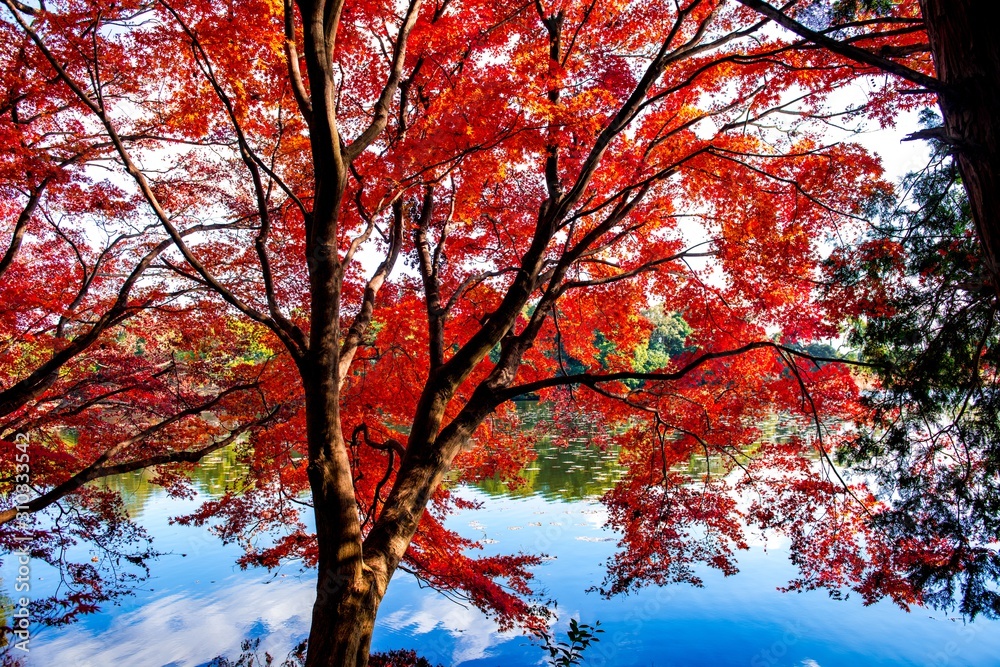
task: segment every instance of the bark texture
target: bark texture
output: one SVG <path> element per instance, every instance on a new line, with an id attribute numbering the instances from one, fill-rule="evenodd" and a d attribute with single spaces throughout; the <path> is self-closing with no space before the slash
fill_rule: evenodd
<path id="1" fill-rule="evenodd" d="M 355 578 L 328 567 L 320 567 L 317 598 L 313 608 L 312 621 L 307 656 L 306 667 L 364 667 L 368 662 L 370 646 L 377 611 L 384 589 L 380 591 L 370 570 L 361 570 Z"/>

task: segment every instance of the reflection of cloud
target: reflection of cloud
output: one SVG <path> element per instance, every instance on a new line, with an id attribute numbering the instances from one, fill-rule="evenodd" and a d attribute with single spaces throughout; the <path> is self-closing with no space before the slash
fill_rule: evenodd
<path id="1" fill-rule="evenodd" d="M 260 649 L 282 657 L 291 649 L 290 636 L 303 636 L 308 630 L 311 605 L 315 595 L 313 583 L 294 579 L 260 580 L 242 583 L 234 576 L 226 587 L 202 596 L 169 595 L 116 618 L 107 629 L 91 631 L 79 627 L 32 644 L 32 664 L 71 665 L 78 667 L 101 667 L 130 664 L 154 667 L 167 664 L 178 667 L 200 665 L 220 654 L 234 659 L 240 652 L 240 643 L 247 634 L 263 636 Z"/>
<path id="2" fill-rule="evenodd" d="M 588 525 L 597 529 L 603 530 L 608 520 L 608 512 L 606 507 L 602 505 L 594 503 L 589 503 L 580 510 L 579 515 L 583 522 L 578 525 Z"/>
<path id="3" fill-rule="evenodd" d="M 494 623 L 476 608 L 460 606 L 439 596 L 434 596 L 421 599 L 419 609 L 405 607 L 388 615 L 383 620 L 384 627 L 399 631 L 403 631 L 412 636 L 425 635 L 439 629 L 448 633 L 455 640 L 451 663 L 456 665 L 466 661 L 491 657 L 489 649 L 514 637 L 517 633 L 498 634 Z M 419 640 L 422 648 L 434 643 L 433 638 Z M 440 652 L 443 654 L 447 649 L 442 647 Z"/>
<path id="4" fill-rule="evenodd" d="M 744 534 L 745 540 L 749 547 L 775 552 L 788 551 L 792 542 L 790 538 L 776 531 L 767 531 L 763 533 L 755 529 L 746 529 Z"/>

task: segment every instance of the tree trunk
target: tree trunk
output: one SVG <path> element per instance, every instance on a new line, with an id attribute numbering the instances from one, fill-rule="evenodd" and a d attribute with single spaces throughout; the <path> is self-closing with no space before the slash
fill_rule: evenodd
<path id="1" fill-rule="evenodd" d="M 969 199 L 976 228 L 983 250 L 983 257 L 994 291 L 1000 295 L 1000 40 L 996 39 L 994 22 L 988 18 L 995 3 L 987 0 L 920 0 L 938 77 L 950 90 L 939 98 L 948 140 L 953 143 L 958 165 Z"/>
<path id="2" fill-rule="evenodd" d="M 308 472 L 314 508 L 318 554 L 317 596 L 314 605 L 307 654 L 307 667 L 363 667 L 367 666 L 370 643 L 377 609 L 385 590 L 385 585 L 379 585 L 374 571 L 363 562 L 361 529 L 347 448 L 342 436 L 338 400 L 337 354 L 334 347 L 332 354 L 316 355 L 318 362 L 311 368 L 312 376 L 306 384 L 306 423 L 310 454 Z M 329 351 L 333 346 L 324 341 L 338 341 L 335 335 L 315 345 Z M 318 326 L 329 326 L 329 320 Z"/>
<path id="3" fill-rule="evenodd" d="M 306 667 L 365 667 L 368 662 L 371 640 L 377 612 L 382 596 L 369 570 L 352 580 L 339 572 L 328 570 L 319 572 L 317 596 L 313 609 L 311 628 L 308 645 Z"/>

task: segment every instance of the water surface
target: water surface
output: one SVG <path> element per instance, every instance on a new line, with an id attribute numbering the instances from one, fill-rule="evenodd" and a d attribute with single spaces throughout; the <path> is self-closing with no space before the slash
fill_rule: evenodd
<path id="1" fill-rule="evenodd" d="M 835 600 L 818 591 L 785 595 L 776 589 L 794 576 L 784 542 L 757 543 L 739 557 L 741 573 L 731 578 L 706 568 L 703 588 L 676 585 L 607 600 L 588 590 L 604 578 L 604 562 L 614 554 L 616 536 L 604 527 L 606 514 L 597 497 L 618 477 L 614 451 L 591 448 L 582 441 L 563 449 L 541 442 L 537 459 L 523 473 L 527 483 L 512 492 L 498 482 L 459 487 L 459 495 L 482 502 L 482 509 L 457 512 L 447 524 L 465 536 L 485 539 L 485 553 L 537 552 L 550 557 L 534 570 L 538 592 L 558 601 L 556 633 L 564 633 L 571 616 L 589 624 L 599 620 L 606 633 L 586 654 L 585 665 L 648 666 L 851 667 L 859 665 L 1000 666 L 1000 623 L 980 619 L 968 625 L 952 615 L 920 609 L 907 613 L 886 602 L 865 608 L 859 599 Z M 150 532 L 163 555 L 150 564 L 152 576 L 132 595 L 68 627 L 43 629 L 33 636 L 29 664 L 41 666 L 198 666 L 218 655 L 237 656 L 244 638 L 259 638 L 261 648 L 280 658 L 307 635 L 314 583 L 314 572 L 291 563 L 274 572 L 237 569 L 238 546 L 223 545 L 203 528 L 171 525 L 168 518 L 194 510 L 200 500 L 171 498 L 137 474 L 112 481 L 126 493 L 130 510 Z M 516 633 L 497 633 L 496 625 L 479 611 L 449 600 L 401 572 L 393 581 L 381 609 L 373 649 L 413 648 L 436 664 L 503 667 L 545 663 L 539 645 Z M 231 454 L 219 454 L 196 473 L 201 499 L 220 493 L 234 479 Z M 32 593 L 38 595 L 56 585 L 42 566 L 35 566 Z M 4 582 L 11 581 L 9 558 L 3 569 Z"/>

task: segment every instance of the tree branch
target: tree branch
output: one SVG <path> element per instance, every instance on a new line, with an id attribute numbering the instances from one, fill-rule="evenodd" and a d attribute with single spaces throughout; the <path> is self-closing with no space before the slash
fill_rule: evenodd
<path id="1" fill-rule="evenodd" d="M 421 0 L 410 0 L 403 22 L 400 28 L 394 45 L 392 62 L 389 75 L 376 104 L 373 118 L 370 124 L 355 141 L 348 146 L 345 152 L 346 162 L 352 162 L 375 140 L 385 127 L 389 116 L 389 107 L 398 88 L 405 59 L 408 38 L 418 16 Z"/>
<path id="2" fill-rule="evenodd" d="M 676 371 L 664 373 L 620 372 L 602 374 L 584 373 L 566 376 L 558 376 L 510 387 L 497 393 L 498 402 L 510 400 L 517 396 L 557 386 L 574 385 L 596 386 L 604 383 L 631 380 L 658 381 L 677 381 L 711 360 L 736 356 L 758 349 L 771 349 L 797 357 L 807 359 L 815 363 L 840 363 L 865 367 L 878 367 L 874 364 L 841 358 L 821 357 L 768 341 L 760 341 L 751 343 L 729 350 L 718 352 L 709 352 L 701 354 Z"/>
<path id="3" fill-rule="evenodd" d="M 21 506 L 0 511 L 0 526 L 11 521 L 20 513 L 34 513 L 52 505 L 77 490 L 90 481 L 106 477 L 173 463 L 195 463 L 211 453 L 231 444 L 249 430 L 262 426 L 275 417 L 282 407 L 276 406 L 262 417 L 242 425 L 227 436 L 198 449 L 167 452 L 113 465 L 100 465 L 99 462 L 109 457 L 104 457 L 77 473 L 67 480 Z M 125 443 L 120 443 L 111 449 L 119 450 Z M 128 443 L 134 441 L 133 438 L 123 442 Z"/>
<path id="4" fill-rule="evenodd" d="M 762 0 L 737 0 L 743 5 L 774 21 L 795 34 L 834 53 L 859 63 L 873 67 L 907 80 L 939 94 L 946 94 L 950 92 L 948 87 L 938 79 L 927 75 L 859 48 L 849 45 L 808 28 Z"/>
<path id="5" fill-rule="evenodd" d="M 45 188 L 51 179 L 46 176 L 36 187 L 31 189 L 26 205 L 18 216 L 8 248 L 0 261 L 0 278 L 8 270 L 20 248 L 23 237 L 27 230 L 27 226 Z"/>

